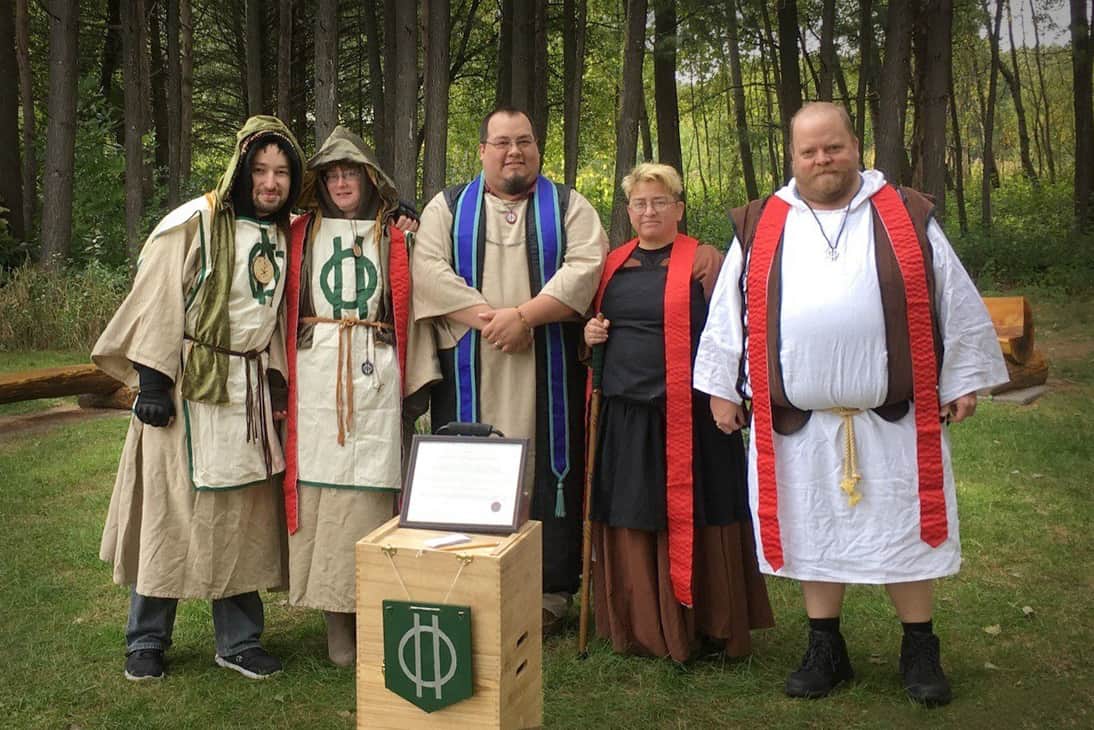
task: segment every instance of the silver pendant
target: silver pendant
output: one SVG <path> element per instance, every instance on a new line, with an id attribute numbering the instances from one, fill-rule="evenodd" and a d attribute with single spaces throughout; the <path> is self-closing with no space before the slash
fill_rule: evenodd
<path id="1" fill-rule="evenodd" d="M 838 249 L 833 248 L 829 248 L 827 254 L 828 259 L 831 261 L 835 261 L 839 258 L 839 253 Z"/>
<path id="2" fill-rule="evenodd" d="M 362 363 L 361 367 L 362 373 L 366 376 L 371 376 L 374 371 L 374 364 L 369 360 L 367 360 Z"/>
<path id="3" fill-rule="evenodd" d="M 514 224 L 517 220 L 517 216 L 514 210 L 510 209 L 505 213 L 505 218 L 506 222 L 510 224 Z"/>

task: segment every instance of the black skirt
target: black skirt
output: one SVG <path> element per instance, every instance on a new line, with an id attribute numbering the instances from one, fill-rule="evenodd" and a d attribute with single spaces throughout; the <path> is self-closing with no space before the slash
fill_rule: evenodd
<path id="1" fill-rule="evenodd" d="M 667 529 L 666 498 L 666 449 L 665 414 L 663 401 L 641 402 L 620 397 L 603 399 L 599 418 L 597 458 L 593 484 L 592 519 L 610 526 L 654 531 Z M 741 433 L 724 434 L 713 424 L 708 395 L 692 390 L 694 519 L 697 527 L 732 524 L 748 517 L 745 455 Z"/>

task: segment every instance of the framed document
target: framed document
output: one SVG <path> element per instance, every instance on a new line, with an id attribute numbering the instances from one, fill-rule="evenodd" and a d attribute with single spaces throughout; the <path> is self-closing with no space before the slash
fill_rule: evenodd
<path id="1" fill-rule="evenodd" d="M 413 440 L 399 524 L 403 527 L 507 534 L 516 531 L 527 519 L 530 502 L 523 488 L 523 475 L 528 443 L 527 439 L 484 438 L 453 436 L 416 436 Z"/>

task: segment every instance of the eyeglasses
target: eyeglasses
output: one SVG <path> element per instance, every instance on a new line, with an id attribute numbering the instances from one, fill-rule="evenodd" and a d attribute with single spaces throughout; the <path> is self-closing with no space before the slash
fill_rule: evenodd
<path id="1" fill-rule="evenodd" d="M 324 173 L 324 180 L 328 182 L 337 182 L 342 180 L 351 181 L 355 181 L 361 179 L 361 171 L 355 168 L 345 169 L 337 169 L 337 168 Z"/>
<path id="2" fill-rule="evenodd" d="M 669 206 L 679 202 L 664 196 L 650 200 L 641 199 L 629 201 L 627 207 L 634 212 L 640 214 L 645 213 L 648 209 L 658 214 L 664 212 Z"/>
<path id="3" fill-rule="evenodd" d="M 513 140 L 506 138 L 500 138 L 493 140 L 486 140 L 485 144 L 490 146 L 500 151 L 507 151 L 511 146 L 515 145 L 522 152 L 527 150 L 536 144 L 535 139 L 530 136 L 524 136 Z"/>

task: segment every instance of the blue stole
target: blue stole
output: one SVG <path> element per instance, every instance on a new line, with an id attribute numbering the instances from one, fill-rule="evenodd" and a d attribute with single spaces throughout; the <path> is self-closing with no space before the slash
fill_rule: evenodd
<path id="1" fill-rule="evenodd" d="M 550 323 L 541 328 L 545 343 L 549 431 L 548 438 L 551 470 L 557 481 L 555 517 L 565 517 L 563 481 L 570 469 L 567 381 L 562 327 L 560 323 Z M 481 290 L 483 248 L 485 243 L 479 236 L 484 230 L 482 213 L 485 184 L 481 172 L 459 195 L 455 207 L 452 233 L 453 245 L 453 267 L 470 287 Z M 531 202 L 537 240 L 538 261 L 529 261 L 529 269 L 538 269 L 538 277 L 532 276 L 533 297 L 554 275 L 563 263 L 562 226 L 557 187 L 545 177 L 538 176 Z M 455 349 L 456 415 L 460 422 L 476 422 L 480 421 L 479 382 L 481 334 L 472 327 L 458 342 Z"/>

